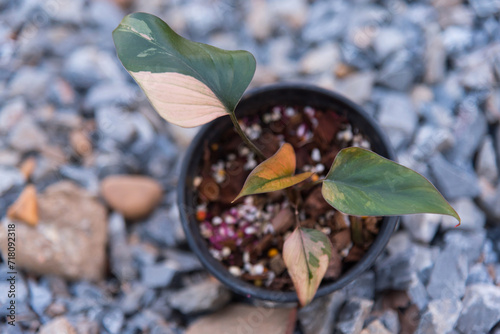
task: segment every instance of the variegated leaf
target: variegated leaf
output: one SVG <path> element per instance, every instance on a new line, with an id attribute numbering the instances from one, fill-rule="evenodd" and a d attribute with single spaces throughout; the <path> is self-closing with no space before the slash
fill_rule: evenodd
<path id="1" fill-rule="evenodd" d="M 314 229 L 298 228 L 287 238 L 283 246 L 283 258 L 296 290 L 300 304 L 304 306 L 310 303 L 314 296 L 327 270 L 332 253 L 333 248 L 331 243 L 327 236 L 322 232 Z"/>
<path id="2" fill-rule="evenodd" d="M 293 146 L 286 142 L 274 155 L 255 167 L 253 171 L 249 174 L 241 191 L 237 197 L 233 201 L 233 202 L 241 197 L 254 194 L 270 192 L 284 189 L 299 183 L 310 177 L 314 173 L 307 172 L 296 175 L 294 175 L 296 167 L 296 158 Z"/>
<path id="3" fill-rule="evenodd" d="M 164 22 L 156 16 L 144 13 L 134 13 L 125 17 L 120 24 L 113 32 L 113 37 L 118 56 L 124 66 L 143 90 L 158 113 L 169 122 L 185 127 L 193 127 L 204 124 L 216 118 L 233 112 L 242 95 L 252 79 L 256 65 L 254 57 L 248 51 L 228 51 L 204 44 L 190 41 L 178 35 Z"/>

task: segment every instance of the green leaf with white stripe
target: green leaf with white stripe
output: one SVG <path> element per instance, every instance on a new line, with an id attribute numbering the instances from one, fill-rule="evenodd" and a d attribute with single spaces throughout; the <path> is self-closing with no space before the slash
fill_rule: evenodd
<path id="1" fill-rule="evenodd" d="M 460 225 L 460 217 L 434 186 L 423 176 L 410 169 L 385 158 L 371 151 L 355 147 L 344 148 L 339 152 L 322 186 L 322 194 L 326 201 L 338 210 L 346 214 L 361 216 L 382 216 L 427 213 L 448 215 L 457 219 Z"/>
<path id="2" fill-rule="evenodd" d="M 141 87 L 158 113 L 169 122 L 184 127 L 193 127 L 207 123 L 215 118 L 233 113 L 236 106 L 254 75 L 256 64 L 254 57 L 248 51 L 228 51 L 204 44 L 190 41 L 178 35 L 164 22 L 156 16 L 144 13 L 134 13 L 125 17 L 112 34 L 118 56 L 123 65 Z"/>

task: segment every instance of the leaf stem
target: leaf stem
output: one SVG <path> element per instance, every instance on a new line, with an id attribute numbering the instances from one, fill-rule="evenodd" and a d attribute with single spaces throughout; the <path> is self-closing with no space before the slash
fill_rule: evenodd
<path id="1" fill-rule="evenodd" d="M 298 228 L 302 227 L 301 226 L 299 216 L 298 203 L 298 199 L 296 204 L 295 202 L 295 205 L 293 205 L 294 210 L 294 214 L 296 222 L 297 229 Z"/>
<path id="2" fill-rule="evenodd" d="M 325 179 L 326 178 L 322 178 L 308 183 L 306 183 L 300 187 L 299 185 L 299 190 L 301 191 L 308 190 L 317 185 L 322 183 Z"/>
<path id="3" fill-rule="evenodd" d="M 236 131 L 241 138 L 258 157 L 262 160 L 266 160 L 267 158 L 260 149 L 256 147 L 254 143 L 248 138 L 240 126 L 234 112 L 230 112 L 229 115 Z"/>

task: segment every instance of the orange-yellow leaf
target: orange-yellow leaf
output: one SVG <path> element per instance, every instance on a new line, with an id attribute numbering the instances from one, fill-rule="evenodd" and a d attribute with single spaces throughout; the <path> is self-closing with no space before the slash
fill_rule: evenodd
<path id="1" fill-rule="evenodd" d="M 320 231 L 314 229 L 298 228 L 287 238 L 283 246 L 283 259 L 294 284 L 300 304 L 304 306 L 310 303 L 314 296 L 327 270 L 333 247 L 330 241 L 326 235 Z"/>
<path id="2" fill-rule="evenodd" d="M 233 202 L 241 197 L 254 194 L 270 192 L 284 189 L 299 183 L 310 177 L 314 173 L 310 172 L 307 172 L 296 175 L 294 175 L 296 167 L 296 158 L 293 146 L 286 142 L 274 155 L 260 164 L 249 174 L 241 191 L 237 197 L 233 201 Z"/>

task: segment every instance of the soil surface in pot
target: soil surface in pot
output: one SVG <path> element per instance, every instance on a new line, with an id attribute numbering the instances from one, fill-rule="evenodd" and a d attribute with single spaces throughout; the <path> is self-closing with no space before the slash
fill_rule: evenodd
<path id="1" fill-rule="evenodd" d="M 261 112 L 257 115 L 240 119 L 240 124 L 246 133 L 268 157 L 274 154 L 284 142 L 293 144 L 297 159 L 297 173 L 311 171 L 315 173 L 311 178 L 295 186 L 296 191 L 287 195 L 285 190 L 245 197 L 231 204 L 241 189 L 249 173 L 259 162 L 232 128 L 224 132 L 218 142 L 205 142 L 204 154 L 198 175 L 193 182 L 198 195 L 196 213 L 201 233 L 206 240 L 211 254 L 225 265 L 231 274 L 259 286 L 274 290 L 289 291 L 294 288 L 281 256 L 284 241 L 296 226 L 295 211 L 289 201 L 290 195 L 295 203 L 298 197 L 299 218 L 302 227 L 319 229 L 329 236 L 334 248 L 329 267 L 323 282 L 333 281 L 363 256 L 378 233 L 381 218 L 346 216 L 332 208 L 321 196 L 321 185 L 309 186 L 312 181 L 325 177 L 338 152 L 347 146 L 359 146 L 370 150 L 370 144 L 363 134 L 349 123 L 345 115 L 333 110 L 316 110 L 310 106 L 277 106 Z"/>

